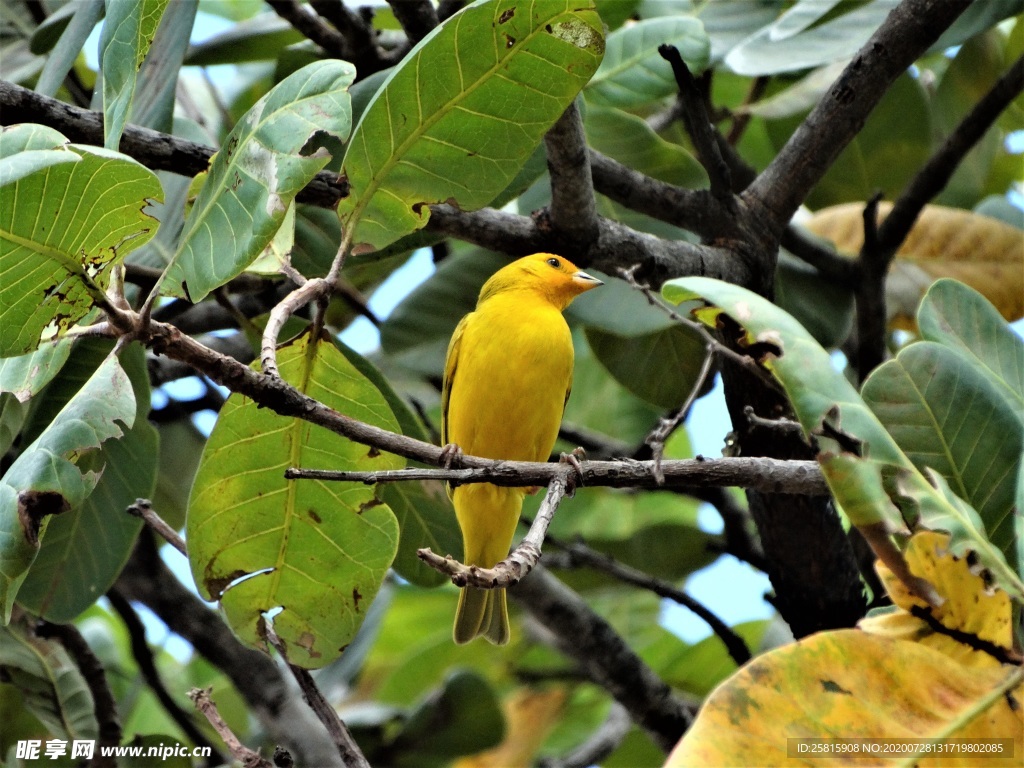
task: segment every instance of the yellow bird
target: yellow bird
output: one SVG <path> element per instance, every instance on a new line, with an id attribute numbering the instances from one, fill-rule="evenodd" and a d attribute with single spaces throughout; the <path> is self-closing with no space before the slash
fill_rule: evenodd
<path id="1" fill-rule="evenodd" d="M 539 253 L 519 259 L 496 272 L 483 286 L 475 310 L 462 319 L 449 342 L 442 395 L 442 435 L 444 444 L 458 446 L 465 454 L 496 459 L 545 462 L 552 451 L 571 386 L 574 357 L 571 333 L 561 313 L 577 295 L 603 284 L 558 255 Z M 507 556 L 527 489 L 480 483 L 458 486 L 451 494 L 464 541 L 464 563 L 490 568 Z M 506 644 L 510 637 L 505 589 L 484 590 L 468 587 L 461 592 L 454 628 L 454 642 L 462 644 L 482 635 L 494 644 Z"/>

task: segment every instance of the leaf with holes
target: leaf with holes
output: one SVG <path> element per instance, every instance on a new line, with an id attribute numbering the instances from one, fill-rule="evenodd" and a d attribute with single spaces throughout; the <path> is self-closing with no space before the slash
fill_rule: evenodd
<path id="1" fill-rule="evenodd" d="M 307 667 L 322 667 L 338 657 L 355 633 L 395 556 L 400 532 L 394 514 L 366 484 L 284 479 L 284 470 L 290 466 L 327 469 L 378 470 L 402 468 L 403 459 L 363 446 L 300 419 L 282 417 L 236 393 L 227 400 L 207 443 L 191 494 L 186 526 L 190 563 L 195 581 L 204 598 L 218 600 L 234 633 L 251 645 L 263 644 L 262 625 L 268 619 L 286 646 L 290 662 Z M 277 352 L 282 377 L 310 396 L 352 418 L 394 431 L 399 427 L 383 395 L 328 341 L 311 340 L 307 332 Z"/>
<path id="2" fill-rule="evenodd" d="M 348 88 L 355 76 L 354 66 L 344 61 L 324 60 L 307 66 L 286 78 L 255 104 L 236 125 L 211 163 L 209 174 L 185 222 L 180 244 L 170 267 L 165 288 L 169 294 L 197 301 L 241 272 L 260 255 L 282 225 L 289 204 L 295 196 L 331 159 L 322 147 L 309 152 L 309 146 L 318 143 L 317 134 L 325 133 L 347 140 L 351 122 L 351 108 Z"/>
<path id="3" fill-rule="evenodd" d="M 487 0 L 471 5 L 426 36 L 386 81 L 367 108 L 354 131 L 342 166 L 352 191 L 337 207 L 344 227 L 351 228 L 355 252 L 380 249 L 406 234 L 426 225 L 430 204 L 449 201 L 466 210 L 486 206 L 512 181 L 548 129 L 564 111 L 598 67 L 604 50 L 601 20 L 587 1 L 552 0 L 524 3 L 514 0 Z"/>
<path id="4" fill-rule="evenodd" d="M 150 201 L 162 198 L 160 183 L 152 172 L 128 157 L 107 150 L 68 143 L 65 137 L 51 129 L 25 123 L 4 128 L 0 136 L 0 302 L 5 320 L 0 327 L 0 358 L 20 355 L 36 349 L 41 341 L 59 336 L 84 317 L 104 295 L 112 267 L 122 262 L 127 254 L 153 237 L 158 223 L 143 210 Z"/>

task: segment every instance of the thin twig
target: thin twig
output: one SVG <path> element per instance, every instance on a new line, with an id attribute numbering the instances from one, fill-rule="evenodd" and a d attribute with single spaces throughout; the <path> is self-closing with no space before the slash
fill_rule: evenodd
<path id="1" fill-rule="evenodd" d="M 769 419 L 757 415 L 753 407 L 747 404 L 742 411 L 744 415 L 751 426 L 757 427 L 774 431 L 780 434 L 785 434 L 792 435 L 803 438 L 804 434 L 803 429 L 799 422 L 787 418 Z"/>
<path id="2" fill-rule="evenodd" d="M 596 550 L 580 542 L 566 542 L 547 535 L 547 542 L 556 547 L 569 553 L 577 564 L 585 565 L 606 573 L 619 580 L 652 592 L 657 595 L 671 600 L 683 606 L 702 619 L 721 640 L 736 664 L 741 666 L 751 658 L 751 653 L 744 640 L 704 605 L 671 584 L 618 561 L 611 556 Z"/>
<path id="3" fill-rule="evenodd" d="M 705 356 L 700 371 L 684 402 L 671 417 L 661 419 L 657 427 L 648 434 L 643 442 L 651 448 L 654 465 L 653 470 L 654 476 L 659 485 L 664 484 L 665 478 L 662 469 L 665 445 L 668 439 L 675 431 L 685 418 L 691 406 L 701 391 L 708 376 L 711 371 L 714 359 L 714 347 L 709 343 L 705 348 Z"/>
<path id="4" fill-rule="evenodd" d="M 300 688 L 307 703 L 327 730 L 335 744 L 344 763 L 349 768 L 370 768 L 370 765 L 355 741 L 350 732 L 335 710 L 325 699 L 308 670 L 292 664 L 288 660 L 286 645 L 276 633 L 270 623 L 262 622 L 261 628 L 267 640 L 281 656 Z"/>
<path id="5" fill-rule="evenodd" d="M 164 710 L 179 727 L 197 746 L 210 748 L 212 754 L 205 761 L 207 765 L 220 765 L 226 761 L 224 756 L 210 742 L 202 731 L 198 728 L 190 715 L 178 705 L 165 686 L 156 666 L 152 651 L 147 641 L 145 627 L 129 601 L 116 587 L 112 587 L 106 595 L 111 606 L 121 619 L 129 635 L 132 656 L 135 660 L 142 676 Z"/>
<path id="6" fill-rule="evenodd" d="M 157 534 L 183 555 L 187 557 L 187 550 L 185 540 L 159 516 L 152 508 L 152 502 L 146 499 L 137 499 L 135 503 L 129 506 L 125 511 L 129 514 L 140 518 Z"/>
<path id="7" fill-rule="evenodd" d="M 428 565 L 449 576 L 454 584 L 460 587 L 471 586 L 484 589 L 503 588 L 517 584 L 535 567 L 541 556 L 542 547 L 547 530 L 571 482 L 570 478 L 576 470 L 563 464 L 558 464 L 558 472 L 549 482 L 547 491 L 529 531 L 520 544 L 503 560 L 491 568 L 482 568 L 475 565 L 465 565 L 450 556 L 443 557 L 434 553 L 428 548 L 418 550 L 416 555 Z"/>
<path id="8" fill-rule="evenodd" d="M 274 768 L 271 761 L 263 757 L 257 752 L 245 746 L 234 734 L 226 722 L 222 718 L 210 696 L 212 688 L 203 689 L 193 688 L 188 695 L 197 709 L 207 720 L 224 742 L 233 757 L 241 762 L 244 768 Z"/>
<path id="9" fill-rule="evenodd" d="M 786 460 L 763 457 L 736 457 L 709 459 L 701 457 L 693 459 L 663 460 L 661 467 L 663 478 L 660 484 L 654 473 L 654 461 L 648 460 L 580 461 L 580 478 L 583 484 L 594 487 L 649 488 L 690 486 L 751 488 L 768 493 L 827 495 L 828 489 L 818 463 L 810 460 Z M 469 460 L 485 464 L 467 468 L 440 469 L 424 468 L 372 471 L 357 471 L 287 468 L 284 478 L 293 479 L 343 482 L 359 482 L 369 484 L 426 480 L 438 480 L 463 484 L 484 482 L 505 487 L 546 485 L 561 474 L 561 466 L 554 462 L 523 462 L 481 459 L 462 455 L 457 460 L 464 463 Z"/>
<path id="10" fill-rule="evenodd" d="M 108 683 L 103 663 L 99 660 L 77 628 L 71 624 L 58 624 L 42 621 L 36 626 L 36 634 L 40 637 L 57 639 L 75 663 L 82 675 L 92 695 L 94 712 L 99 729 L 98 744 L 102 747 L 119 747 L 123 735 L 115 700 Z M 97 749 L 98 757 L 93 760 L 92 765 L 102 768 L 108 768 L 117 764 L 114 758 L 103 754 L 104 750 Z"/>
<path id="11" fill-rule="evenodd" d="M 692 74 L 675 46 L 663 44 L 658 47 L 658 54 L 670 64 L 679 90 L 684 123 L 691 138 L 699 160 L 709 176 L 711 193 L 725 205 L 735 208 L 735 202 L 730 169 L 723 157 L 714 134 L 715 130 L 712 125 L 706 110 L 703 97 Z"/>

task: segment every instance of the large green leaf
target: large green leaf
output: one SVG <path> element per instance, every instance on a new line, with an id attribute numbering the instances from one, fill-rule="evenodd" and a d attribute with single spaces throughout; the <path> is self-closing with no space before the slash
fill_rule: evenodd
<path id="1" fill-rule="evenodd" d="M 244 270 L 261 253 L 282 224 L 288 204 L 331 158 L 323 149 L 305 155 L 306 146 L 321 131 L 345 140 L 350 130 L 350 100 L 347 90 L 356 72 L 346 61 L 326 60 L 308 66 L 288 77 L 258 101 L 239 121 L 212 162 L 209 175 L 186 220 L 180 245 L 169 270 L 165 287 L 168 293 L 197 301 Z"/>
<path id="2" fill-rule="evenodd" d="M 284 418 L 237 394 L 226 402 L 206 446 L 190 500 L 187 523 L 190 563 L 195 581 L 203 597 L 219 600 L 230 625 L 243 640 L 254 646 L 262 643 L 260 626 L 269 614 L 279 638 L 287 645 L 290 662 L 320 668 L 339 656 L 358 628 L 395 555 L 400 534 L 393 512 L 376 498 L 374 489 L 363 484 L 284 480 L 283 471 L 290 466 L 330 469 L 385 469 L 402 467 L 403 459 L 373 450 L 299 419 Z M 328 342 L 316 343 L 304 335 L 277 353 L 282 376 L 307 394 L 350 417 L 391 430 L 399 427 L 383 396 Z"/>
<path id="3" fill-rule="evenodd" d="M 71 338 L 67 338 L 42 346 L 33 352 L 15 357 L 0 358 L 0 392 L 12 393 L 20 401 L 24 402 L 41 390 L 53 377 L 57 375 L 68 358 L 75 340 Z"/>
<path id="4" fill-rule="evenodd" d="M 130 381 L 115 356 L 108 356 L 80 390 L 67 403 L 34 441 L 17 458 L 0 481 L 0 598 L 5 622 L 9 618 L 14 599 L 39 549 L 50 516 L 79 507 L 94 489 L 100 477 L 90 458 L 91 452 L 110 439 L 121 437 L 135 422 L 136 404 Z"/>
<path id="5" fill-rule="evenodd" d="M 620 278 L 606 275 L 596 270 L 588 269 L 588 273 L 604 281 L 599 291 L 590 291 L 576 298 L 565 313 L 567 318 L 589 327 L 626 336 L 637 336 L 664 330 L 676 324 L 667 313 L 668 306 L 660 307 L 652 306 L 644 295 Z"/>
<path id="6" fill-rule="evenodd" d="M 942 344 L 973 360 L 975 366 L 983 370 L 987 378 L 999 391 L 1019 420 L 1024 424 L 1024 341 L 1007 324 L 996 309 L 976 290 L 957 281 L 947 278 L 936 281 L 929 289 L 922 301 L 918 314 L 918 327 L 923 338 Z"/>
<path id="7" fill-rule="evenodd" d="M 710 56 L 710 41 L 699 18 L 685 16 L 644 20 L 618 29 L 609 35 L 604 59 L 583 93 L 592 104 L 631 109 L 658 101 L 677 92 L 678 87 L 669 64 L 658 54 L 658 47 L 663 44 L 675 45 L 691 70 L 700 71 L 706 67 Z"/>
<path id="8" fill-rule="evenodd" d="M 1 392 L 0 397 L 0 456 L 5 455 L 12 445 L 20 432 L 26 416 L 27 406 L 18 400 L 16 396 L 8 392 Z"/>
<path id="9" fill-rule="evenodd" d="M 100 44 L 103 79 L 104 123 L 105 146 L 110 149 L 118 149 L 121 135 L 126 124 L 136 87 L 138 72 L 149 50 L 168 0 L 108 0 L 106 4 L 107 13 Z"/>
<path id="10" fill-rule="evenodd" d="M 852 326 L 854 302 L 853 293 L 850 288 L 822 278 L 816 270 L 784 250 L 780 250 L 775 277 L 775 301 L 780 307 L 794 316 L 814 337 L 825 348 L 835 348 L 848 338 Z"/>
<path id="11" fill-rule="evenodd" d="M 588 3 L 577 4 L 566 0 L 540 0 L 525 5 L 514 0 L 483 0 L 463 10 L 426 36 L 395 70 L 363 114 L 350 143 L 342 166 L 352 191 L 337 207 L 344 227 L 355 227 L 351 237 L 357 251 L 379 249 L 426 224 L 430 203 L 452 201 L 467 210 L 487 205 L 513 179 L 548 129 L 556 121 L 597 68 L 604 50 L 601 20 Z"/>
<path id="12" fill-rule="evenodd" d="M 0 668 L 5 669 L 5 677 L 21 694 L 23 706 L 34 714 L 53 736 L 65 739 L 96 739 L 98 735 L 94 701 L 87 683 L 73 660 L 59 642 L 35 636 L 21 621 L 6 627 L 0 627 Z"/>
<path id="13" fill-rule="evenodd" d="M 275 13 L 268 11 L 233 25 L 225 31 L 191 47 L 184 61 L 185 65 L 204 66 L 223 64 L 234 64 L 252 61 L 273 60 L 286 47 L 305 40 L 304 36 L 287 22 Z"/>
<path id="14" fill-rule="evenodd" d="M 739 287 L 709 278 L 693 277 L 669 281 L 663 288 L 663 296 L 674 302 L 700 297 L 716 305 L 698 313 L 703 322 L 714 325 L 719 314 L 726 313 L 746 330 L 746 344 L 761 343 L 777 347 L 778 355 L 766 350 L 760 353 L 761 362 L 780 381 L 806 433 L 818 433 L 824 424 L 847 435 L 843 446 L 820 434 L 824 448 L 818 459 L 834 497 L 852 522 L 859 526 L 885 525 L 891 529 L 903 528 L 904 518 L 951 533 L 951 548 L 959 555 L 972 549 L 997 582 L 1015 597 L 1024 597 L 1024 583 L 1007 564 L 1003 554 L 986 539 L 977 513 L 961 500 L 953 501 L 915 467 L 842 374 L 834 369 L 829 356 L 793 318 L 760 296 Z M 898 478 L 898 489 L 890 480 Z"/>
<path id="15" fill-rule="evenodd" d="M 5 319 L 0 329 L 0 357 L 16 356 L 33 350 L 44 340 L 62 334 L 88 313 L 96 299 L 102 298 L 113 265 L 123 261 L 127 253 L 153 237 L 156 221 L 143 211 L 148 202 L 163 195 L 155 175 L 136 161 L 108 150 L 66 143 L 66 139 L 54 131 L 26 123 L 5 128 L 0 135 L 0 304 Z"/>
<path id="16" fill-rule="evenodd" d="M 80 506 L 50 520 L 38 554 L 18 594 L 18 602 L 34 614 L 58 623 L 70 622 L 109 589 L 129 556 L 142 522 L 124 512 L 137 498 L 149 498 L 154 487 L 158 450 L 156 429 L 146 420 L 150 406 L 150 392 L 144 349 L 137 344 L 124 348 L 119 357 L 133 388 L 136 404 L 135 422 L 121 439 L 105 441 L 97 454 L 89 457 L 89 464 L 102 469 L 103 473 L 95 489 Z M 96 367 L 113 347 L 111 342 L 83 340 L 67 367 Z"/>
<path id="17" fill-rule="evenodd" d="M 978 513 L 991 542 L 1002 551 L 1012 563 L 1015 558 L 1013 522 L 1016 483 L 1024 450 L 1024 426 L 981 368 L 958 352 L 935 342 L 918 342 L 910 345 L 874 371 L 863 385 L 862 396 L 918 469 L 930 468 L 943 476 L 957 496 L 970 503 Z"/>
<path id="18" fill-rule="evenodd" d="M 48 57 L 34 89 L 45 96 L 54 96 L 79 56 L 86 41 L 97 23 L 104 17 L 104 0 L 86 0 L 82 2 L 72 4 L 75 10 L 73 15 L 61 32 L 59 40 Z"/>
<path id="19" fill-rule="evenodd" d="M 784 5 L 777 0 L 740 0 L 732 2 L 707 2 L 703 0 L 641 0 L 638 16 L 644 19 L 688 14 L 700 19 L 711 42 L 711 61 L 717 62 L 736 46 L 762 27 L 774 21 Z"/>

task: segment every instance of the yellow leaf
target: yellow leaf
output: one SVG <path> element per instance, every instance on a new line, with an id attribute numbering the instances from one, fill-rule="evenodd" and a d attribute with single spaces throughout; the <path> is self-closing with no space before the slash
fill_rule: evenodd
<path id="1" fill-rule="evenodd" d="M 529 688 L 520 688 L 505 699 L 506 736 L 502 743 L 490 750 L 462 758 L 453 763 L 452 768 L 527 768 L 532 765 L 537 752 L 553 727 L 558 721 L 566 700 L 565 690 L 560 688 L 541 691 Z"/>
<path id="2" fill-rule="evenodd" d="M 933 619 L 954 634 L 961 633 L 1009 653 L 1012 645 L 1012 618 L 1010 597 L 1002 590 L 988 589 L 982 576 L 972 572 L 966 559 L 955 557 L 945 549 L 949 539 L 947 534 L 922 530 L 914 535 L 904 553 L 912 574 L 928 581 L 945 600 L 943 606 L 929 608 L 924 601 L 913 595 L 889 569 L 879 563 L 876 568 L 895 605 L 902 610 L 890 614 L 864 619 L 857 625 L 863 630 L 888 637 L 916 641 L 934 648 L 968 666 L 999 667 L 1001 662 L 990 653 L 976 649 L 960 638 L 939 632 L 924 619 L 908 613 L 912 611 L 927 611 Z"/>
<path id="3" fill-rule="evenodd" d="M 830 765 L 893 766 L 892 756 L 831 757 L 788 755 L 788 738 L 872 738 L 1013 739 L 1014 756 L 1023 754 L 1024 706 L 1020 700 L 1020 670 L 1014 667 L 982 668 L 963 666 L 927 645 L 882 637 L 854 629 L 820 633 L 770 652 L 747 664 L 710 694 L 692 727 L 671 753 L 665 768 L 728 766 L 825 766 Z M 916 766 L 979 766 L 978 754 L 928 757 L 913 761 Z"/>
<path id="4" fill-rule="evenodd" d="M 1024 232 L 999 220 L 965 210 L 933 205 L 927 205 L 898 251 L 887 281 L 886 296 L 891 322 L 895 327 L 912 328 L 918 304 L 925 291 L 937 278 L 950 277 L 972 286 L 986 297 L 1009 322 L 1024 317 Z M 840 253 L 858 254 L 863 243 L 863 203 L 848 203 L 819 210 L 804 226 L 814 234 L 832 241 Z M 879 222 L 891 211 L 892 203 L 882 202 L 878 206 Z"/>

